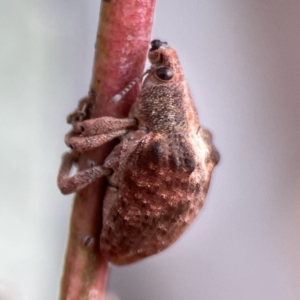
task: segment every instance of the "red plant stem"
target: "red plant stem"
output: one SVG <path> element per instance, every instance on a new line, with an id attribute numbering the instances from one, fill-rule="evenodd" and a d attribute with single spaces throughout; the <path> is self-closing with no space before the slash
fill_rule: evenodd
<path id="1" fill-rule="evenodd" d="M 92 95 L 96 95 L 96 103 L 92 114 L 92 118 L 104 116 L 125 117 L 138 94 L 139 86 L 135 86 L 118 104 L 109 103 L 110 98 L 121 91 L 129 82 L 142 73 L 144 66 L 149 45 L 152 26 L 155 0 L 102 0 L 100 19 L 97 37 L 93 72 L 90 90 Z M 102 221 L 102 204 L 105 191 L 105 179 L 101 179 L 86 188 L 76 195 L 71 218 L 70 231 L 61 286 L 60 300 L 104 300 L 109 265 L 102 256 L 99 249 L 99 239 Z M 79 160 L 79 169 L 86 169 L 90 159 L 100 166 L 113 147 L 114 143 L 109 143 L 101 148 L 82 155 Z"/>

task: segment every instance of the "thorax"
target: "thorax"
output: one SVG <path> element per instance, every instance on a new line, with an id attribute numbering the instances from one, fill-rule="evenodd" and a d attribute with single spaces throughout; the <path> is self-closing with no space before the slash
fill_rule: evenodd
<path id="1" fill-rule="evenodd" d="M 199 125 L 197 113 L 190 95 L 190 93 L 187 85 L 185 81 L 179 83 L 155 85 L 143 88 L 132 109 L 130 115 L 138 120 L 139 126 L 153 132 L 164 133 L 170 133 L 178 131 L 195 131 Z"/>

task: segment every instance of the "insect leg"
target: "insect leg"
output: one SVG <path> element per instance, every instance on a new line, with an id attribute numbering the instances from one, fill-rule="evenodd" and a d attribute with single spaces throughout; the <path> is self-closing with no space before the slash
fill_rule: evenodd
<path id="1" fill-rule="evenodd" d="M 74 112 L 68 115 L 67 119 L 67 123 L 72 124 L 75 122 L 82 121 L 90 117 L 90 111 L 92 108 L 95 101 L 95 97 L 92 96 L 94 95 L 90 95 L 80 100 L 78 106 Z"/>
<path id="2" fill-rule="evenodd" d="M 108 133 L 85 137 L 83 136 L 77 136 L 72 132 L 66 135 L 65 140 L 66 145 L 76 152 L 84 152 L 89 151 L 98 147 L 107 142 L 112 140 L 117 137 L 124 135 L 127 131 L 126 129 L 121 129 L 123 130 L 112 131 Z"/>
<path id="3" fill-rule="evenodd" d="M 60 191 L 64 194 L 68 194 L 79 191 L 85 187 L 93 181 L 98 178 L 106 176 L 111 174 L 112 170 L 99 166 L 95 166 L 85 170 L 79 172 L 70 178 L 69 174 L 71 169 L 74 161 L 75 161 L 73 153 L 65 153 L 62 158 L 62 161 L 57 180 Z"/>
<path id="4" fill-rule="evenodd" d="M 91 136 L 99 134 L 110 133 L 110 132 L 119 130 L 135 126 L 137 125 L 137 120 L 132 118 L 125 118 L 119 119 L 111 117 L 101 117 L 99 118 L 91 119 L 86 121 L 73 123 L 73 132 L 81 133 L 84 136 Z"/>

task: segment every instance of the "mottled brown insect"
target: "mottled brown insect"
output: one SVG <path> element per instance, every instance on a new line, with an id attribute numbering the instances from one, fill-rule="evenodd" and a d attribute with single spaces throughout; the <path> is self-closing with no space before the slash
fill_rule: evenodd
<path id="1" fill-rule="evenodd" d="M 163 250 L 175 242 L 196 217 L 204 202 L 209 186 L 212 170 L 219 160 L 219 155 L 212 143 L 212 135 L 200 126 L 197 113 L 187 84 L 184 80 L 182 70 L 176 52 L 165 43 L 158 40 L 153 40 L 149 52 L 149 59 L 152 64 L 143 83 L 141 91 L 129 114 L 128 118 L 118 119 L 107 117 L 78 121 L 89 105 L 86 101 L 81 102 L 76 112 L 68 118 L 73 125 L 73 130 L 66 138 L 66 144 L 74 150 L 64 155 L 58 179 L 59 189 L 65 194 L 78 191 L 100 176 L 106 176 L 109 183 L 104 200 L 103 215 L 103 227 L 100 238 L 101 252 L 112 263 L 120 265 L 134 262 Z M 69 174 L 74 158 L 74 153 L 89 151 L 116 137 L 120 137 L 120 141 L 106 159 L 103 166 L 94 166 L 69 178 Z M 132 85 L 112 99 L 117 102 Z"/>

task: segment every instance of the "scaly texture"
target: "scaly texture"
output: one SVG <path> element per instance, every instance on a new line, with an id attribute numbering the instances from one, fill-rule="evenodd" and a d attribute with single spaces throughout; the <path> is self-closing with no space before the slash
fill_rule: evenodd
<path id="1" fill-rule="evenodd" d="M 165 44 L 160 48 L 150 49 L 149 56 L 152 65 L 150 71 L 143 84 L 142 90 L 128 116 L 138 120 L 138 128 L 130 130 L 122 139 L 121 143 L 116 146 L 105 161 L 104 167 L 113 169 L 112 175 L 107 177 L 110 185 L 106 192 L 103 209 L 103 228 L 101 234 L 101 252 L 109 261 L 119 265 L 132 263 L 150 255 L 160 252 L 175 242 L 193 221 L 203 205 L 209 186 L 212 170 L 219 160 L 219 154 L 213 145 L 210 133 L 200 126 L 197 113 L 186 82 L 183 79 L 183 75 L 176 52 Z M 159 76 L 167 79 L 161 80 Z"/>

